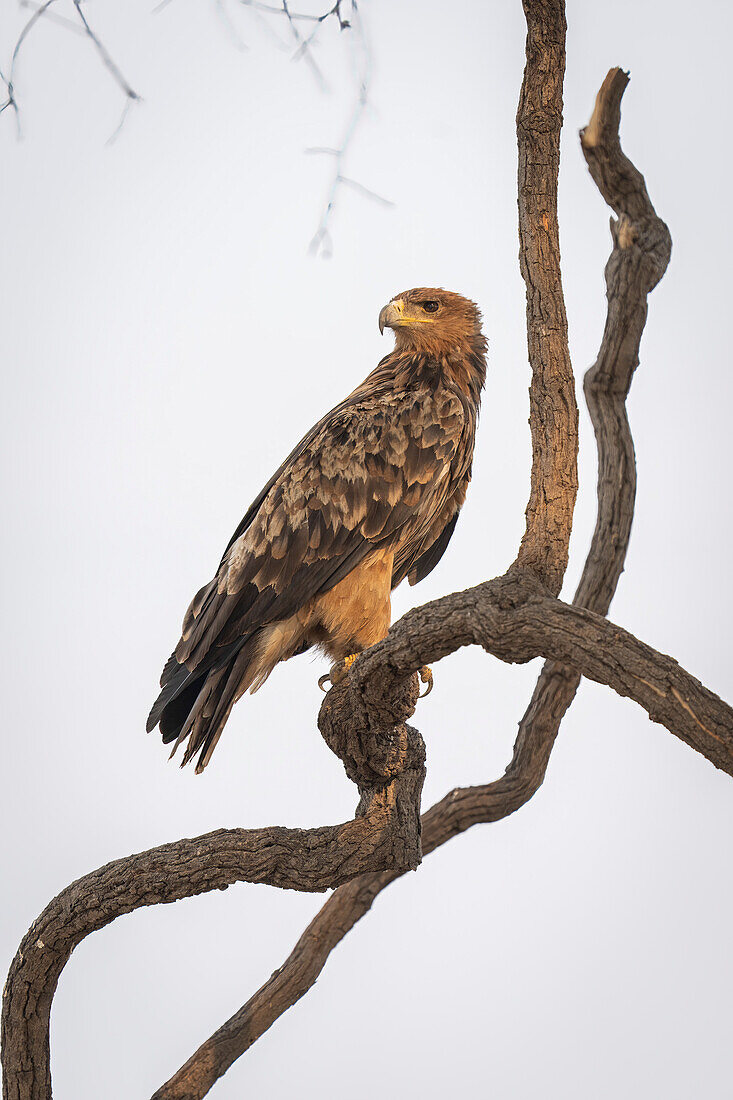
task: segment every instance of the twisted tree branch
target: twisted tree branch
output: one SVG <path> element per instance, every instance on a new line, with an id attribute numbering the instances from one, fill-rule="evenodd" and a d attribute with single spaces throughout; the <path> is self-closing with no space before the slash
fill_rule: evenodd
<path id="1" fill-rule="evenodd" d="M 25 938 L 10 970 L 3 1006 L 4 1097 L 27 1100 L 51 1097 L 47 1022 L 58 976 L 74 947 L 90 932 L 138 906 L 174 900 L 243 879 L 315 891 L 344 882 L 310 925 L 283 968 L 156 1093 L 157 1100 L 202 1097 L 234 1060 L 311 986 L 332 949 L 389 882 L 420 861 L 419 797 L 424 770 L 420 735 L 404 724 L 416 702 L 415 669 L 465 645 L 477 643 L 506 662 L 548 657 L 520 728 L 511 764 L 497 783 L 452 792 L 422 817 L 425 853 L 479 821 L 497 820 L 521 806 L 541 785 L 559 724 L 584 674 L 636 700 L 648 714 L 733 775 L 733 711 L 675 663 L 603 618 L 621 572 L 633 511 L 633 450 L 624 407 L 646 314 L 646 295 L 663 273 L 669 254 L 669 236 L 651 207 L 642 179 L 620 151 L 617 134 L 624 75 L 613 69 L 602 88 L 582 145 L 594 178 L 620 218 L 613 226 L 614 249 L 607 268 L 609 312 L 599 359 L 585 381 L 599 445 L 599 514 L 593 544 L 573 607 L 556 599 L 564 573 L 576 490 L 577 420 L 560 279 L 556 203 L 565 25 L 562 0 L 524 0 L 528 29 L 527 63 L 518 116 L 521 266 L 527 285 L 528 340 L 533 376 L 529 402 L 534 464 L 526 530 L 514 568 L 504 577 L 424 606 L 406 615 L 380 644 L 359 658 L 347 680 L 329 693 L 318 720 L 321 731 L 359 786 L 361 798 L 354 822 L 311 830 L 231 830 L 173 844 L 109 864 L 69 887 L 47 908 Z"/>
<path id="2" fill-rule="evenodd" d="M 46 908 L 29 929 L 11 965 L 4 992 L 2 1014 L 3 1097 L 7 1100 L 46 1100 L 51 1097 L 49 1026 L 51 1004 L 59 977 L 73 950 L 86 937 L 119 917 L 147 905 L 167 903 L 248 880 L 303 891 L 324 891 L 365 871 L 387 867 L 416 868 L 421 858 L 420 798 L 425 772 L 423 738 L 403 720 L 413 712 L 418 696 L 418 676 L 400 678 L 376 709 L 364 708 L 348 730 L 335 729 L 325 718 L 321 725 L 326 743 L 343 759 L 348 775 L 359 787 L 360 799 L 355 819 L 344 824 L 305 830 L 278 827 L 255 830 L 221 830 L 190 840 L 181 840 L 110 863 L 69 885 Z"/>
<path id="3" fill-rule="evenodd" d="M 612 179 L 611 161 L 625 169 L 620 178 L 634 180 L 635 187 L 601 189 L 605 199 L 622 216 L 644 218 L 645 233 L 618 233 L 612 223 L 614 247 L 606 269 L 608 313 L 598 358 L 585 377 L 585 390 L 595 432 L 599 458 L 597 523 L 574 603 L 602 615 L 607 611 L 623 568 L 633 519 L 636 477 L 633 445 L 624 404 L 638 360 L 639 346 L 646 316 L 646 297 L 666 271 L 671 244 L 667 227 L 654 213 L 642 177 L 622 154 L 618 138 L 621 98 L 628 80 L 617 68 L 607 75 L 585 135 L 595 126 L 600 138 L 593 147 L 599 172 Z M 155 1095 L 153 1100 L 193 1100 L 204 1096 L 219 1077 L 286 1011 L 313 986 L 334 947 L 369 910 L 377 895 L 400 874 L 389 871 L 361 876 L 336 891 L 305 930 L 288 959 L 236 1014 L 223 1024 Z M 511 761 L 502 777 L 493 783 L 453 790 L 423 815 L 423 856 L 474 825 L 504 819 L 525 804 L 541 786 L 560 724 L 575 695 L 581 678 L 578 672 L 551 661 L 544 666 L 520 726 Z"/>

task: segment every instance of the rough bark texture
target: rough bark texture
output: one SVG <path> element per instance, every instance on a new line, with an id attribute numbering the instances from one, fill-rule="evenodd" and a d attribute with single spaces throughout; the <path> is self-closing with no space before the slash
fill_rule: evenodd
<path id="1" fill-rule="evenodd" d="M 559 594 L 567 564 L 570 535 L 578 485 L 577 470 L 578 418 L 573 373 L 569 353 L 566 315 L 561 278 L 557 200 L 566 32 L 564 0 L 522 0 L 527 22 L 526 62 L 517 115 L 520 267 L 526 287 L 528 351 L 533 373 L 530 388 L 530 422 L 533 456 L 530 496 L 526 514 L 526 527 L 515 565 L 531 569 L 553 595 Z"/>
<path id="2" fill-rule="evenodd" d="M 664 272 L 669 256 L 669 235 L 650 204 L 642 177 L 623 155 L 618 142 L 619 106 L 627 78 L 617 69 L 608 74 L 581 142 L 593 177 L 619 218 L 612 225 L 614 248 L 607 267 L 608 315 L 598 360 L 586 378 L 586 392 L 599 447 L 598 518 L 593 542 L 573 606 L 556 600 L 566 563 L 576 486 L 577 422 L 560 280 L 556 206 L 565 22 L 561 0 L 524 0 L 528 26 L 527 63 L 518 116 L 521 265 L 527 284 L 528 339 L 533 376 L 530 397 L 533 463 L 527 528 L 517 560 L 507 575 L 416 609 L 396 623 L 385 640 L 365 653 L 323 703 L 318 727 L 361 791 L 356 820 L 337 826 L 308 830 L 229 830 L 178 842 L 107 865 L 71 885 L 50 904 L 28 932 L 11 967 L 3 1003 L 4 1096 L 16 1100 L 48 1100 L 51 1095 L 48 1036 L 49 1012 L 58 977 L 75 946 L 89 933 L 140 906 L 170 901 L 244 880 L 304 890 L 339 887 L 301 937 L 286 964 L 155 1093 L 157 1100 L 199 1099 L 247 1048 L 314 983 L 331 951 L 387 884 L 420 861 L 419 801 L 424 771 L 424 750 L 418 733 L 405 724 L 418 698 L 415 670 L 465 645 L 477 644 L 508 663 L 548 657 L 520 726 L 511 763 L 498 782 L 451 792 L 422 816 L 422 849 L 426 854 L 474 824 L 503 818 L 523 805 L 541 785 L 559 725 L 583 674 L 638 702 L 652 718 L 733 775 L 733 711 L 673 661 L 604 619 L 623 566 L 634 504 L 634 454 L 624 404 L 638 356 L 648 294 Z"/>

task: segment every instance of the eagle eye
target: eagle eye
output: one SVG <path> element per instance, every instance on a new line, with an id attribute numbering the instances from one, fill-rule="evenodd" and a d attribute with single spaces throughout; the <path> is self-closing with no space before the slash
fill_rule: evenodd
<path id="1" fill-rule="evenodd" d="M 423 310 L 428 313 L 435 313 L 439 308 L 439 302 L 434 300 L 423 301 L 422 306 Z"/>

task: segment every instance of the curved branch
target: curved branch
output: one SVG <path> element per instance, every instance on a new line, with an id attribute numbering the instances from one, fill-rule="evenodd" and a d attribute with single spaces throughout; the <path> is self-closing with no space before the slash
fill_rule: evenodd
<path id="1" fill-rule="evenodd" d="M 515 645 L 551 647 L 558 662 L 572 663 L 577 671 L 640 703 L 654 721 L 660 722 L 723 770 L 733 775 L 733 710 L 673 661 L 596 614 L 547 598 L 529 602 L 516 611 Z M 153 1100 L 200 1100 L 228 1067 L 258 1039 L 271 1024 L 313 985 L 333 948 L 370 907 L 378 893 L 404 872 L 397 869 L 360 877 L 337 891 L 305 931 L 288 960 L 250 1000 L 214 1034 L 154 1096 Z M 523 721 L 511 764 L 502 779 L 488 785 L 454 790 L 422 816 L 424 856 L 471 826 L 504 818 L 526 803 L 541 785 L 559 724 L 577 688 L 580 676 L 556 663 L 544 668 Z"/>
<path id="2" fill-rule="evenodd" d="M 566 503 L 558 509 L 544 479 L 557 458 L 551 438 L 535 431 L 540 408 L 533 399 L 533 490 L 544 484 L 542 505 L 529 503 L 527 533 L 516 565 L 528 567 L 405 615 L 384 641 L 360 658 L 347 681 L 330 692 L 320 715 L 320 729 L 346 762 L 350 776 L 363 779 L 361 819 L 333 829 L 233 831 L 172 845 L 111 864 L 69 888 L 49 907 L 28 934 L 11 969 L 4 1006 L 6 1097 L 50 1097 L 48 1066 L 48 1013 L 59 972 L 76 944 L 90 932 L 131 909 L 201 892 L 243 878 L 302 889 L 324 889 L 364 870 L 376 814 L 378 848 L 389 833 L 389 853 L 380 852 L 379 863 L 390 870 L 361 877 L 339 890 L 311 925 L 287 965 L 156 1096 L 200 1097 L 245 1048 L 314 981 L 328 953 L 386 884 L 419 859 L 419 830 L 414 817 L 423 774 L 417 735 L 401 723 L 414 706 L 412 670 L 466 644 L 479 644 L 505 661 L 525 661 L 542 654 L 555 660 L 544 669 L 521 727 L 512 763 L 499 783 L 452 793 L 424 816 L 426 852 L 477 821 L 495 819 L 516 809 L 540 786 L 560 720 L 575 691 L 580 672 L 638 701 L 648 713 L 726 770 L 733 772 L 733 711 L 673 662 L 591 611 L 561 603 L 547 595 L 561 580 L 574 496 L 570 482 L 556 495 Z M 599 399 L 598 437 L 614 423 L 605 416 L 621 386 L 622 372 L 610 368 L 614 356 L 631 380 L 643 323 L 623 329 L 624 304 L 637 309 L 649 262 L 644 232 L 620 204 L 621 219 L 614 232 L 616 262 L 627 277 L 613 290 L 613 255 L 609 265 L 609 320 L 604 338 L 607 371 L 599 370 L 589 386 Z M 578 596 L 601 608 L 615 587 L 626 546 L 609 539 L 610 551 L 596 543 L 609 522 L 613 534 L 629 528 L 601 506 L 596 536 Z M 562 366 L 543 363 L 532 373 L 536 394 L 563 395 Z M 596 157 L 611 157 L 600 126 L 583 139 Z M 310 879 L 302 857 L 310 844 L 319 851 L 318 868 Z M 602 505 L 616 489 L 601 470 L 598 479 Z M 574 470 L 573 423 L 567 430 Z M 412 834 L 404 844 L 403 826 L 412 819 Z M 537 559 L 532 548 L 543 540 L 548 544 Z M 322 866 L 323 858 L 337 860 L 328 873 Z M 400 783 L 409 786 L 408 798 L 399 797 Z M 565 416 L 571 423 L 573 410 L 565 403 Z M 391 841 L 401 837 L 397 856 Z"/>
<path id="3" fill-rule="evenodd" d="M 521 608 L 522 631 L 550 639 L 560 661 L 572 659 L 578 671 L 641 703 L 654 721 L 660 722 L 719 767 L 733 775 L 733 710 L 670 659 L 594 613 L 546 598 Z M 200 1100 L 233 1062 L 315 983 L 331 951 L 370 908 L 377 895 L 404 872 L 396 869 L 359 877 L 338 890 L 308 926 L 285 963 L 252 998 L 196 1051 L 180 1070 L 154 1094 L 153 1100 Z M 486 785 L 454 790 L 422 816 L 424 856 L 475 824 L 500 820 L 523 806 L 541 786 L 560 722 L 576 691 L 580 676 L 556 663 L 545 666 L 521 724 L 512 761 L 502 779 Z"/>
<path id="4" fill-rule="evenodd" d="M 532 595 L 525 580 L 507 576 L 426 604 L 406 614 L 383 640 L 365 652 L 353 666 L 353 683 L 345 682 L 334 689 L 342 698 L 343 721 L 369 698 L 372 685 L 379 684 L 380 670 L 388 667 L 396 677 L 407 675 L 424 664 L 430 664 L 466 645 L 475 644 L 508 663 L 523 663 L 540 656 L 568 667 L 638 703 L 654 722 L 659 722 L 723 770 L 733 775 L 733 709 L 678 665 L 676 661 L 635 638 L 632 634 L 592 611 L 542 595 Z"/>
<path id="5" fill-rule="evenodd" d="M 643 217 L 645 233 L 613 233 L 613 251 L 606 268 L 608 313 L 598 358 L 585 377 L 585 391 L 595 431 L 599 457 L 597 523 L 574 603 L 605 615 L 624 565 L 633 516 L 636 478 L 633 444 L 624 404 L 638 360 L 639 345 L 646 316 L 646 297 L 666 271 L 671 243 L 666 225 L 654 215 L 642 177 L 622 155 L 618 139 L 621 97 L 628 81 L 613 68 L 606 78 L 584 137 L 594 128 L 599 136 L 593 145 L 599 178 L 623 180 L 623 185 L 601 187 L 604 197 L 620 215 Z M 335 892 L 304 932 L 286 962 L 250 1000 L 215 1033 L 155 1095 L 154 1100 L 183 1100 L 203 1097 L 219 1077 L 295 1002 L 313 986 L 333 949 L 370 908 L 377 895 L 399 874 L 384 872 L 360 877 Z M 423 815 L 423 856 L 474 825 L 503 819 L 523 806 L 541 786 L 562 718 L 572 702 L 581 678 L 577 672 L 550 661 L 543 668 L 520 726 L 511 761 L 503 777 L 492 783 L 452 791 Z M 610 160 L 618 162 L 626 171 L 611 170 Z"/>
<path id="6" fill-rule="evenodd" d="M 581 146 L 593 178 L 606 201 L 619 216 L 619 221 L 610 220 L 614 247 L 606 267 L 608 311 L 598 360 L 584 378 L 584 392 L 598 443 L 598 517 L 588 560 L 574 602 L 602 614 L 607 612 L 623 567 L 632 524 L 636 485 L 635 453 L 625 403 L 639 358 L 640 343 L 647 316 L 647 296 L 663 276 L 671 255 L 671 238 L 666 224 L 656 215 L 641 174 L 622 152 L 619 140 L 620 104 L 630 78 L 617 66 L 609 71 L 599 91 L 591 120 L 581 134 Z"/>
<path id="7" fill-rule="evenodd" d="M 3 996 L 2 1023 L 3 1096 L 6 1100 L 51 1100 L 49 1025 L 51 1005 L 59 977 L 73 951 L 84 938 L 119 917 L 144 906 L 171 902 L 243 881 L 263 883 L 303 891 L 324 891 L 367 871 L 393 866 L 405 870 L 418 866 L 421 856 L 420 798 L 425 772 L 424 744 L 418 732 L 403 723 L 418 701 L 417 676 L 390 685 L 389 699 L 382 702 L 379 712 L 383 724 L 376 728 L 365 711 L 345 734 L 321 722 L 325 740 L 344 762 L 349 777 L 358 785 L 361 796 L 355 819 L 344 824 L 305 830 L 278 827 L 255 830 L 219 830 L 193 839 L 181 840 L 110 863 L 69 885 L 46 908 L 27 932 L 11 965 Z"/>

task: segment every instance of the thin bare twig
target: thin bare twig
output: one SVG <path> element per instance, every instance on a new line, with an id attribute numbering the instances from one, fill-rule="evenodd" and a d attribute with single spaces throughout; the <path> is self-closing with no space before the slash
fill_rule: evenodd
<path id="1" fill-rule="evenodd" d="M 18 55 L 23 44 L 33 27 L 47 12 L 54 0 L 44 0 L 46 1 L 37 7 L 21 31 L 15 45 L 12 55 L 9 82 L 12 83 Z"/>
<path id="2" fill-rule="evenodd" d="M 309 246 L 312 255 L 332 256 L 333 246 L 330 227 L 340 191 L 347 188 L 386 207 L 394 205 L 389 200 L 345 171 L 345 163 L 368 103 L 368 92 L 371 75 L 371 55 L 356 0 L 337 0 L 318 15 L 292 9 L 290 0 L 281 0 L 280 6 L 258 0 L 239 0 L 240 4 L 249 10 L 269 32 L 269 17 L 280 16 L 286 24 L 295 46 L 292 61 L 305 61 L 321 89 L 328 90 L 328 83 L 312 49 L 322 28 L 333 20 L 341 32 L 351 32 L 348 37 L 354 50 L 357 91 L 340 146 L 333 151 L 335 162 L 322 212 Z M 6 99 L 0 106 L 0 114 L 9 107 L 14 110 L 20 134 L 20 118 L 14 83 L 14 68 L 18 53 L 31 30 L 43 16 L 70 32 L 87 36 L 125 97 L 125 103 L 118 122 L 105 144 L 114 144 L 122 131 L 132 105 L 141 100 L 88 20 L 82 6 L 84 0 L 72 0 L 78 19 L 77 23 L 48 10 L 55 0 L 21 0 L 21 6 L 32 9 L 32 15 L 20 34 L 14 50 L 9 76 L 0 75 L 7 92 Z M 214 0 L 217 13 L 236 48 L 243 51 L 247 49 L 222 0 Z M 152 10 L 160 14 L 172 0 L 160 0 Z M 274 34 L 276 45 L 286 48 L 279 36 Z M 303 24 L 311 26 L 307 33 L 300 29 Z"/>
<path id="3" fill-rule="evenodd" d="M 2 70 L 0 70 L 0 79 L 6 88 L 7 94 L 7 98 L 0 106 L 0 114 L 10 107 L 15 111 L 16 121 L 19 129 L 19 115 L 17 103 L 14 96 L 14 92 L 12 83 L 9 78 L 6 78 Z"/>
<path id="4" fill-rule="evenodd" d="M 294 60 L 297 60 L 302 51 L 307 50 L 313 43 L 321 27 L 330 17 L 335 16 L 338 21 L 340 31 L 350 29 L 352 24 L 350 20 L 344 19 L 341 14 L 341 0 L 337 0 L 337 3 L 330 9 L 315 19 L 315 25 L 310 34 L 303 41 L 301 46 L 294 56 Z"/>
<path id="5" fill-rule="evenodd" d="M 132 101 L 137 101 L 141 98 L 130 85 L 104 45 L 88 23 L 81 6 L 82 0 L 73 0 L 74 5 L 85 32 L 94 45 L 104 65 L 111 74 L 113 78 L 125 95 Z"/>
<path id="6" fill-rule="evenodd" d="M 42 18 L 61 27 L 66 31 L 84 36 L 91 41 L 103 62 L 117 84 L 125 95 L 126 101 L 120 120 L 107 142 L 110 145 L 118 136 L 123 126 L 132 103 L 139 102 L 141 98 L 125 78 L 109 52 L 91 27 L 81 7 L 82 0 L 72 0 L 79 19 L 78 24 L 48 9 L 56 0 L 46 0 L 38 5 L 31 0 L 21 0 L 21 7 L 31 9 L 33 13 L 22 29 L 17 40 L 12 54 L 10 70 L 7 79 L 1 71 L 0 78 L 5 85 L 8 93 L 7 101 L 0 106 L 0 113 L 8 107 L 14 108 L 20 134 L 20 123 L 19 110 L 15 94 L 15 72 L 19 53 L 33 28 Z"/>
<path id="7" fill-rule="evenodd" d="M 11 106 L 15 114 L 18 138 L 21 136 L 20 114 L 15 92 L 15 72 L 18 57 L 22 46 L 34 26 L 47 12 L 54 0 L 47 0 L 37 7 L 22 29 L 16 42 L 11 58 L 9 74 L 7 78 L 0 72 L 0 76 L 7 89 L 7 99 L 0 109 L 0 113 Z"/>
<path id="8" fill-rule="evenodd" d="M 321 22 L 324 17 L 306 13 L 291 12 L 283 2 L 280 7 L 255 0 L 238 0 L 243 6 L 274 15 L 285 16 L 291 23 L 296 21 L 315 22 Z"/>
<path id="9" fill-rule="evenodd" d="M 344 166 L 353 144 L 354 139 L 367 107 L 372 71 L 371 51 L 358 9 L 354 3 L 352 21 L 345 25 L 353 27 L 355 35 L 354 47 L 360 54 L 357 79 L 358 85 L 356 97 L 340 146 L 336 148 L 310 148 L 307 153 L 320 153 L 334 157 L 334 168 L 320 220 L 309 246 L 311 255 L 329 258 L 333 255 L 333 245 L 330 228 L 340 189 L 345 186 L 357 190 L 387 207 L 395 204 L 373 190 L 364 186 L 345 173 Z"/>
<path id="10" fill-rule="evenodd" d="M 343 175 L 339 175 L 338 182 L 343 185 L 351 188 L 368 198 L 386 207 L 394 207 L 394 202 L 385 198 L 357 181 Z"/>
<path id="11" fill-rule="evenodd" d="M 39 13 L 44 16 L 46 22 L 54 23 L 77 35 L 84 36 L 85 32 L 77 23 L 67 17 L 50 10 L 40 11 L 45 5 L 34 2 L 34 0 L 21 0 L 19 6 L 24 9 Z"/>
<path id="12" fill-rule="evenodd" d="M 330 228 L 339 193 L 343 187 L 350 188 L 386 207 L 393 206 L 392 202 L 344 172 L 344 164 L 368 103 L 368 93 L 371 76 L 371 54 L 356 0 L 349 0 L 348 17 L 343 13 L 347 0 L 339 0 L 319 15 L 296 11 L 291 8 L 289 0 L 281 0 L 280 6 L 255 0 L 238 0 L 241 4 L 255 14 L 284 17 L 296 46 L 293 61 L 305 60 L 322 90 L 327 90 L 328 86 L 324 75 L 313 54 L 313 47 L 322 28 L 331 20 L 336 20 L 340 31 L 354 31 L 350 37 L 352 46 L 358 56 L 355 61 L 357 89 L 353 106 L 339 148 L 308 148 L 307 153 L 324 153 L 335 158 L 334 170 L 329 181 L 326 198 L 318 224 L 309 246 L 309 253 L 327 258 L 334 252 Z M 298 23 L 310 23 L 313 27 L 308 34 L 301 33 Z"/>
<path id="13" fill-rule="evenodd" d="M 239 52 L 247 52 L 249 48 L 241 38 L 236 27 L 233 22 L 225 5 L 224 0 L 215 0 L 215 7 L 220 20 L 226 31 L 232 43 Z"/>
<path id="14" fill-rule="evenodd" d="M 122 131 L 129 112 L 133 104 L 136 100 L 131 97 L 126 97 L 124 105 L 118 122 L 115 128 L 105 142 L 105 145 L 109 146 L 115 143 L 115 142 Z"/>

